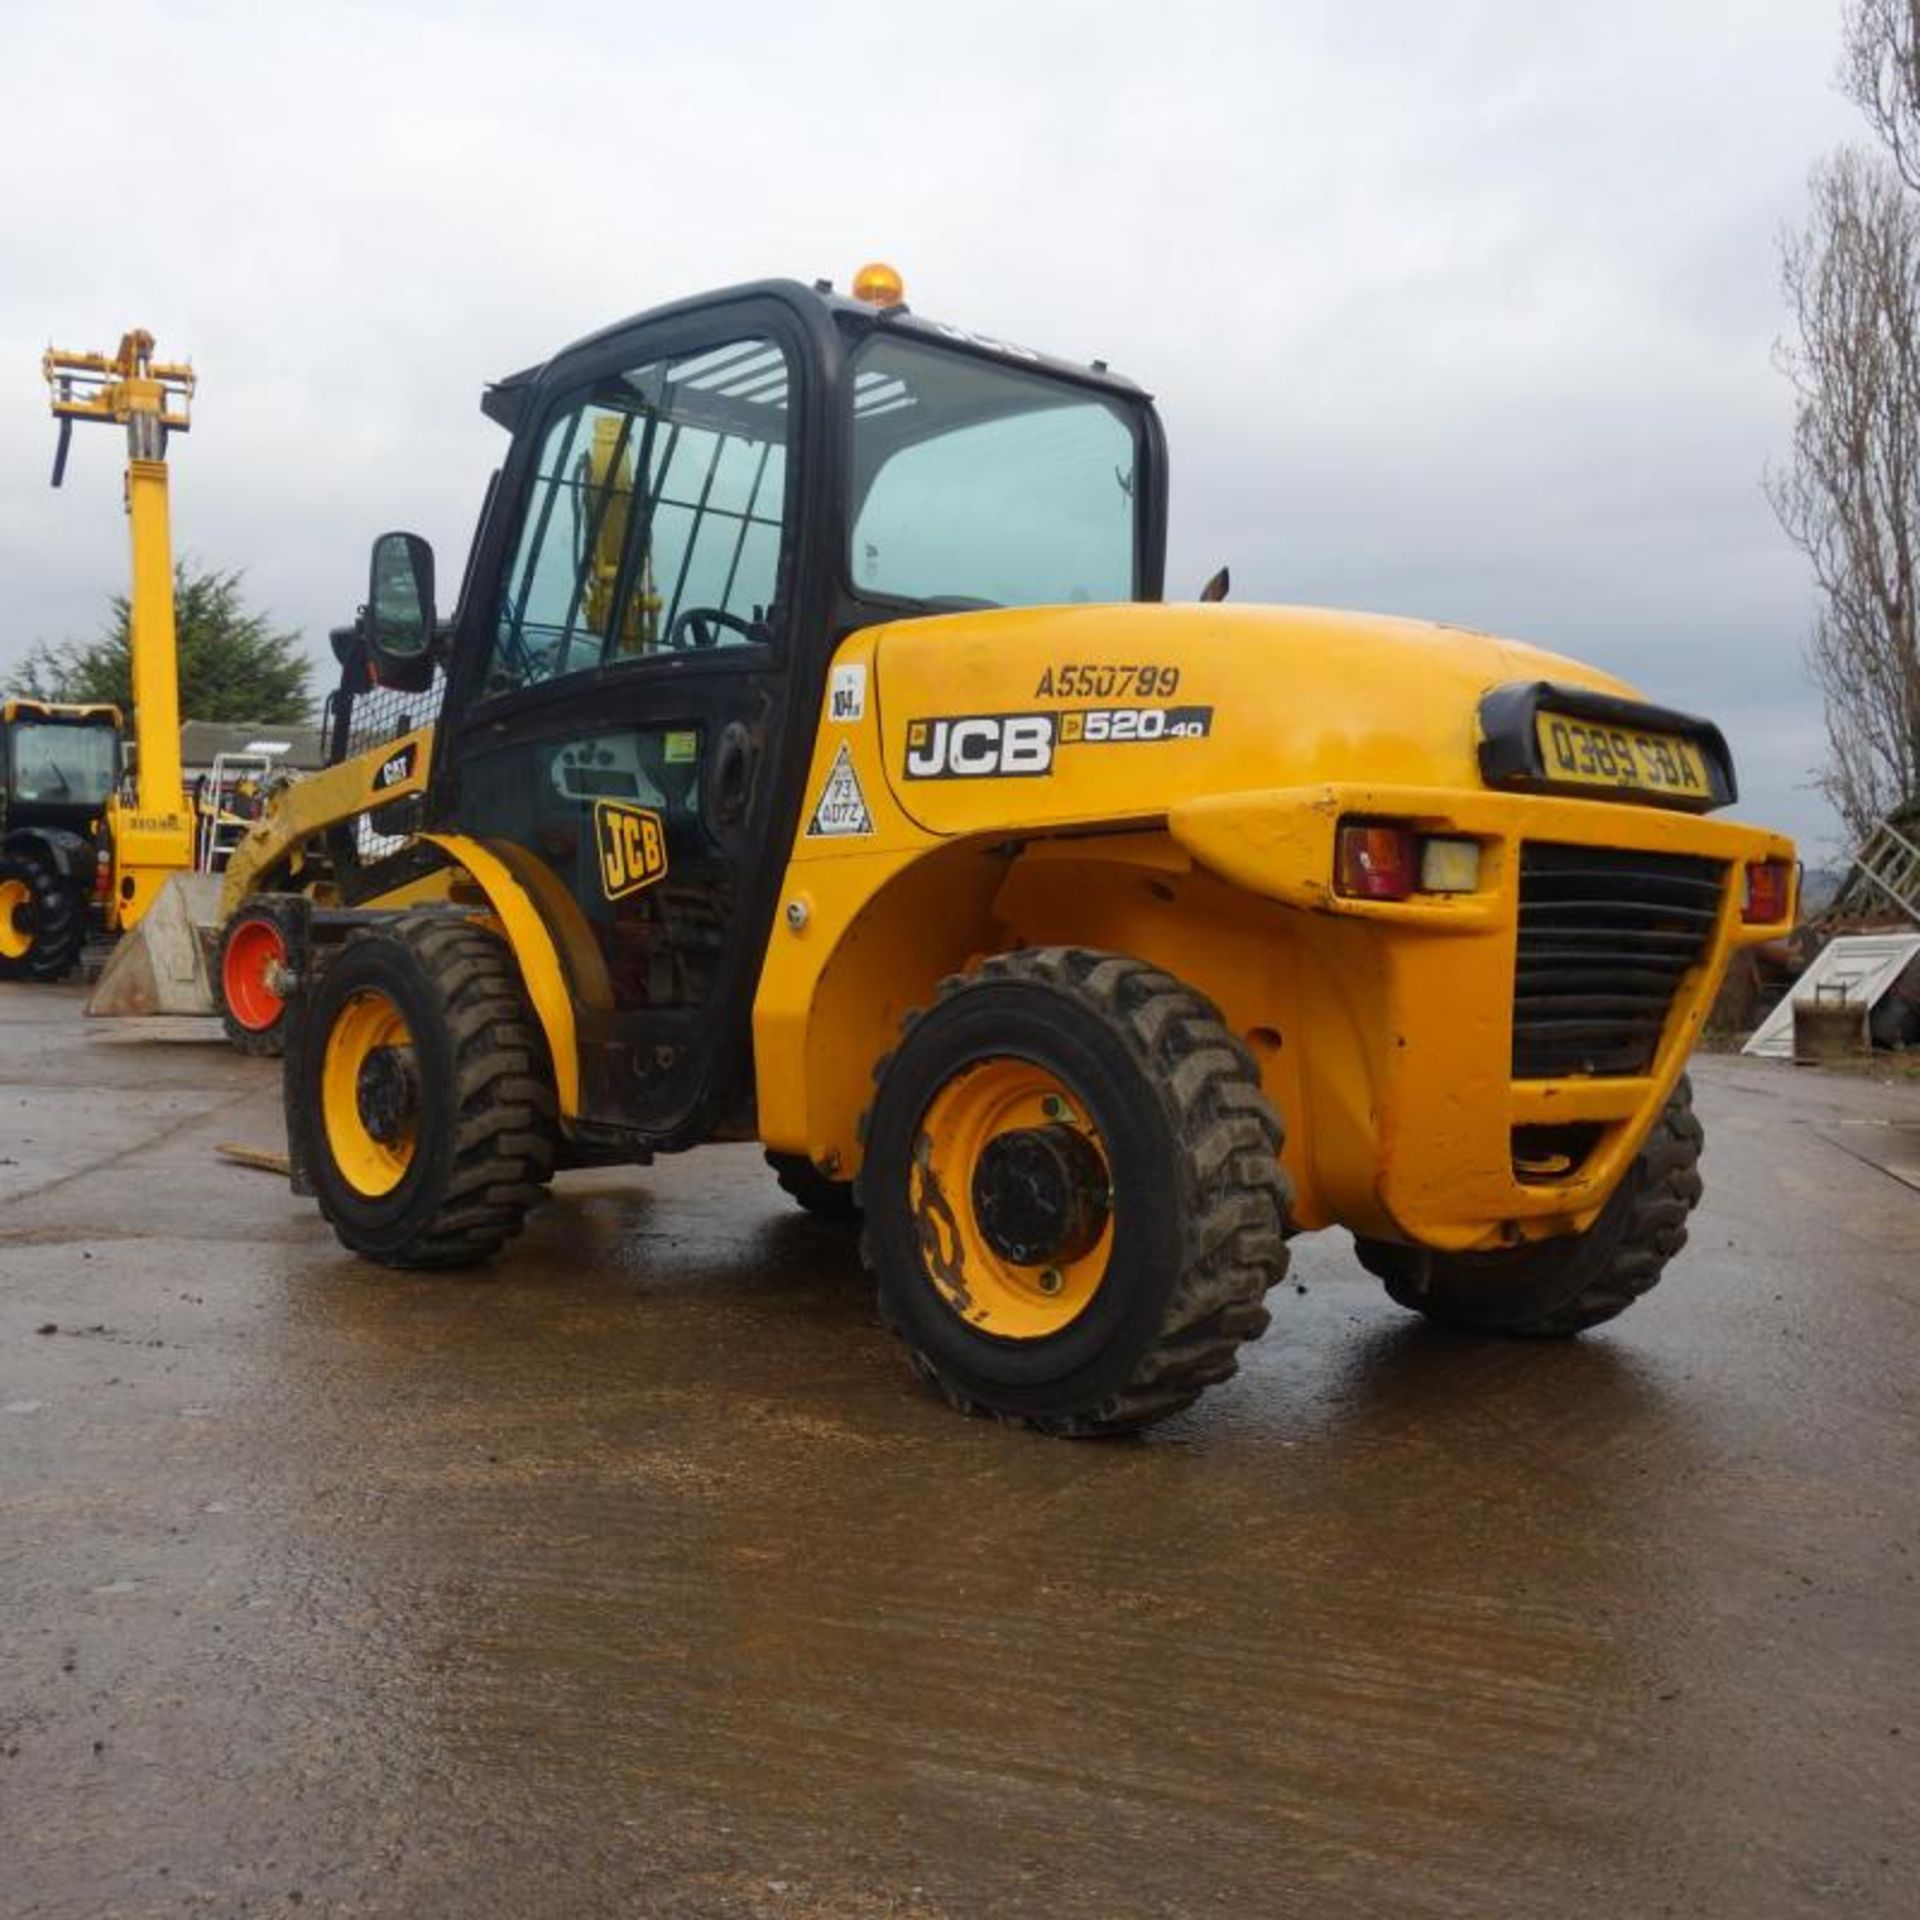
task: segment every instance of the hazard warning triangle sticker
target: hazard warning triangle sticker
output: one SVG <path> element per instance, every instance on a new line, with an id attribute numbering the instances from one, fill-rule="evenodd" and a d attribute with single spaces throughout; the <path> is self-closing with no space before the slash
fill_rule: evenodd
<path id="1" fill-rule="evenodd" d="M 849 746 L 843 742 L 839 749 L 807 829 L 808 837 L 847 837 L 871 835 L 874 830 L 873 822 L 851 759 Z"/>

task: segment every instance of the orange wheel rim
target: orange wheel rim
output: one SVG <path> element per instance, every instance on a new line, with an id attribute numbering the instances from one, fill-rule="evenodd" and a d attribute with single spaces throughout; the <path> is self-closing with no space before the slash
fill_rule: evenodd
<path id="1" fill-rule="evenodd" d="M 966 1066 L 940 1088 L 920 1118 L 909 1175 L 909 1202 L 925 1271 L 949 1308 L 969 1325 L 986 1334 L 1013 1341 L 1041 1340 L 1065 1330 L 1089 1307 L 1106 1277 L 1114 1236 L 1110 1159 L 1085 1101 L 1057 1076 L 1035 1062 L 1002 1055 Z M 1055 1155 L 1064 1146 L 1075 1171 L 1083 1213 L 1083 1230 L 1056 1245 L 1011 1247 L 994 1209 L 990 1178 L 996 1166 L 1027 1142 Z"/>
<path id="2" fill-rule="evenodd" d="M 229 937 L 223 962 L 222 988 L 226 1003 L 239 1025 L 251 1032 L 265 1032 L 277 1023 L 284 1010 L 284 999 L 275 982 L 286 960 L 286 945 L 280 930 L 272 921 L 253 917 L 236 927 Z"/>

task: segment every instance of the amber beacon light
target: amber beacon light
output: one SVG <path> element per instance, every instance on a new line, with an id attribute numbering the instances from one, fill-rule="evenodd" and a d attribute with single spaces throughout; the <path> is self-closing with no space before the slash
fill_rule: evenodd
<path id="1" fill-rule="evenodd" d="M 904 283 L 898 271 L 890 265 L 880 262 L 871 262 L 858 269 L 852 281 L 852 296 L 859 301 L 882 307 L 896 307 L 904 304 Z"/>

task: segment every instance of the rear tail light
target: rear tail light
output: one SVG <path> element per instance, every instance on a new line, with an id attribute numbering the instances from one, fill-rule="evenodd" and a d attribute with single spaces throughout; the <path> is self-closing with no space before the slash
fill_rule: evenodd
<path id="1" fill-rule="evenodd" d="M 92 892 L 94 899 L 103 902 L 108 898 L 111 890 L 111 857 L 105 846 L 97 850 Z"/>
<path id="2" fill-rule="evenodd" d="M 1747 863 L 1745 871 L 1745 893 L 1742 918 L 1749 924 L 1769 924 L 1781 921 L 1786 917 L 1791 896 L 1793 871 L 1790 863 L 1781 859 Z"/>
<path id="3" fill-rule="evenodd" d="M 1420 836 L 1408 823 L 1352 821 L 1341 824 L 1337 839 L 1335 887 L 1339 895 L 1359 899 L 1401 901 L 1415 893 L 1462 894 L 1479 890 L 1481 851 L 1477 841 L 1458 837 Z"/>
<path id="4" fill-rule="evenodd" d="M 1397 901 L 1406 899 L 1416 888 L 1419 866 L 1419 845 L 1412 828 L 1404 824 L 1348 823 L 1340 827 L 1337 840 L 1336 891 L 1350 898 Z"/>

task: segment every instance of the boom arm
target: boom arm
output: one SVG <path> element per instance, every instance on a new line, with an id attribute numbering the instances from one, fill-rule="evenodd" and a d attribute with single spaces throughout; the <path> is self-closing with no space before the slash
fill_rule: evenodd
<path id="1" fill-rule="evenodd" d="M 49 349 L 42 358 L 54 415 L 60 422 L 62 438 L 54 484 L 63 477 L 66 439 L 75 420 L 124 425 L 128 447 L 126 498 L 132 546 L 131 653 L 136 730 L 138 812 L 153 819 L 181 812 L 177 654 L 165 446 L 171 432 L 188 430 L 195 377 L 189 365 L 154 361 L 152 334 L 135 329 L 124 336 L 114 357 Z"/>
<path id="2" fill-rule="evenodd" d="M 116 833 L 115 860 L 122 873 L 114 910 L 124 923 L 138 918 L 165 873 L 191 867 L 192 837 L 183 802 L 176 631 L 166 457 L 168 436 L 188 430 L 195 377 L 189 365 L 155 361 L 152 334 L 138 329 L 125 334 L 114 357 L 48 349 L 42 365 L 61 436 L 53 477 L 55 486 L 63 479 L 68 438 L 75 420 L 123 425 L 127 438 L 126 503 L 131 539 L 130 647 L 137 756 L 134 816 Z"/>

